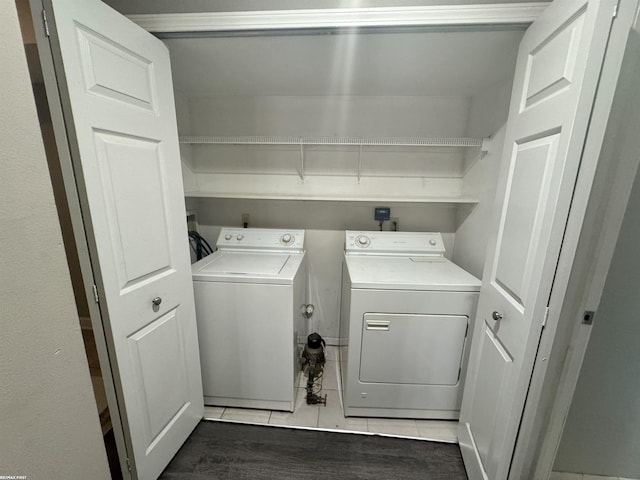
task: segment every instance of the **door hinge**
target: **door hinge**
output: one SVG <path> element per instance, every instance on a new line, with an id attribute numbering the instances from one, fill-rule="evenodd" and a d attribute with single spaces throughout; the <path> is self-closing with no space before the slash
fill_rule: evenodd
<path id="1" fill-rule="evenodd" d="M 94 284 L 92 287 L 94 296 L 95 303 L 99 303 L 99 296 L 97 288 L 98 287 Z"/>
<path id="2" fill-rule="evenodd" d="M 548 306 L 545 308 L 545 312 L 543 320 L 542 327 L 543 328 L 545 327 L 549 316 L 549 310 L 550 310 Z"/>
<path id="3" fill-rule="evenodd" d="M 131 472 L 132 470 L 131 460 L 128 458 L 126 458 L 126 462 L 128 471 Z"/>
<path id="4" fill-rule="evenodd" d="M 50 37 L 50 33 L 47 19 L 46 12 L 43 8 L 42 13 L 43 23 L 45 35 L 48 37 Z"/>
<path id="5" fill-rule="evenodd" d="M 620 0 L 618 0 L 615 5 L 614 7 L 612 16 L 614 19 L 617 18 L 619 6 Z"/>

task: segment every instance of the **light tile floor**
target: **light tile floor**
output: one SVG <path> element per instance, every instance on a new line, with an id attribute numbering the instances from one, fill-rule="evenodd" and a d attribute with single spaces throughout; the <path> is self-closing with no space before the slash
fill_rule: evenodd
<path id="1" fill-rule="evenodd" d="M 324 372 L 322 395 L 327 394 L 327 405 L 306 405 L 305 388 L 298 388 L 295 408 L 293 413 L 289 412 L 235 408 L 211 407 L 205 405 L 205 418 L 235 421 L 258 424 L 266 424 L 282 426 L 308 427 L 342 431 L 365 432 L 457 443 L 457 421 L 397 419 L 378 418 L 344 417 L 339 391 L 337 347 L 328 346 L 326 351 L 327 359 Z M 304 386 L 307 378 L 301 373 L 299 379 L 299 385 Z"/>

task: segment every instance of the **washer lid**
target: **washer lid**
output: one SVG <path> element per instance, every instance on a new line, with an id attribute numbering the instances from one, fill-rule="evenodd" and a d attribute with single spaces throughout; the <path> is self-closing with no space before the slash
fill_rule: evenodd
<path id="1" fill-rule="evenodd" d="M 424 256 L 414 257 L 362 255 L 345 255 L 345 260 L 353 288 L 396 290 L 480 291 L 481 281 L 444 257 L 430 257 Z"/>
<path id="2" fill-rule="evenodd" d="M 275 283 L 288 284 L 292 283 L 305 254 L 265 252 L 237 251 L 217 251 L 192 265 L 193 280 L 219 282 Z"/>

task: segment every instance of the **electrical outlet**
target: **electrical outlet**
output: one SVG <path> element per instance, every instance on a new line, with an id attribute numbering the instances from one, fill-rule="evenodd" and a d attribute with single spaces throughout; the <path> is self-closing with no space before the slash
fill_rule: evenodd
<path id="1" fill-rule="evenodd" d="M 242 220 L 242 224 L 244 228 L 248 228 L 249 224 L 250 217 L 249 213 L 243 213 L 241 216 Z"/>
<path id="2" fill-rule="evenodd" d="M 400 230 L 399 223 L 399 218 L 397 217 L 391 217 L 389 221 L 389 230 L 392 231 L 398 231 Z"/>
<path id="3" fill-rule="evenodd" d="M 390 208 L 388 207 L 375 207 L 374 214 L 374 219 L 377 221 L 385 221 L 390 219 Z"/>

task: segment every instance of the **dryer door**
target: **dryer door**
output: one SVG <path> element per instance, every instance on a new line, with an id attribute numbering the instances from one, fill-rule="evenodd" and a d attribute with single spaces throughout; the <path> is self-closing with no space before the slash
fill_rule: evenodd
<path id="1" fill-rule="evenodd" d="M 459 378 L 467 329 L 469 320 L 467 316 L 449 315 L 366 313 L 363 319 L 362 342 L 360 372 L 360 381 L 364 383 L 379 383 L 437 385 L 457 385 Z"/>

